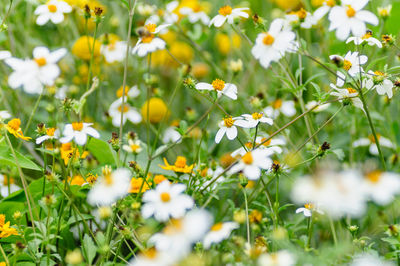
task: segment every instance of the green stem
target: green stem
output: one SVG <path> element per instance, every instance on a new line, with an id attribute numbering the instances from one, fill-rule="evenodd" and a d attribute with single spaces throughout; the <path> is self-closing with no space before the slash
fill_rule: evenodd
<path id="1" fill-rule="evenodd" d="M 247 240 L 249 246 L 250 244 L 250 231 L 249 216 L 248 205 L 247 196 L 244 186 L 242 189 L 244 197 L 245 203 L 246 219 L 247 236 Z"/>

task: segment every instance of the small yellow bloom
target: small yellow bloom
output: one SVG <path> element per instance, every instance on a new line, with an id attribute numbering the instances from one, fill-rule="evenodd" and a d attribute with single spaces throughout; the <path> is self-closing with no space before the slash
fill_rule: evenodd
<path id="1" fill-rule="evenodd" d="M 149 186 L 151 183 L 147 181 L 145 183 L 143 178 L 132 178 L 130 184 L 131 185 L 130 188 L 129 193 L 137 193 L 141 192 L 142 193 L 150 189 L 150 186 Z"/>
<path id="2" fill-rule="evenodd" d="M 29 140 L 32 138 L 24 136 L 21 128 L 20 127 L 21 123 L 20 119 L 16 118 L 11 120 L 7 123 L 6 128 L 10 134 L 13 134 L 16 138 L 20 138 L 24 140 Z"/>
<path id="3" fill-rule="evenodd" d="M 175 172 L 186 173 L 190 173 L 192 170 L 194 166 L 194 164 L 190 165 L 190 166 L 186 164 L 187 162 L 186 158 L 182 156 L 178 156 L 176 160 L 174 165 L 170 165 L 166 159 L 165 157 L 164 160 L 165 166 L 160 165 L 161 168 L 167 170 L 171 170 Z"/>
<path id="4" fill-rule="evenodd" d="M 163 119 L 167 119 L 169 115 L 169 111 L 167 106 L 163 100 L 159 98 L 154 97 L 149 99 L 149 100 L 145 102 L 141 109 L 141 112 L 143 117 L 143 121 L 147 121 L 147 119 L 152 123 L 158 123 L 162 121 Z M 149 114 L 149 118 L 148 118 L 147 118 L 147 114 Z"/>
<path id="5" fill-rule="evenodd" d="M 91 56 L 91 51 L 93 47 L 93 43 L 94 41 L 93 37 L 89 36 L 82 36 L 75 42 L 72 48 L 72 53 L 79 58 L 85 60 L 90 60 Z M 95 58 L 100 56 L 100 49 L 101 45 L 99 41 L 96 40 L 94 46 L 93 56 Z"/>
<path id="6" fill-rule="evenodd" d="M 8 237 L 12 235 L 18 235 L 18 231 L 15 228 L 11 227 L 10 226 L 10 222 L 5 222 L 5 215 L 1 214 L 0 215 L 0 238 L 4 238 Z"/>

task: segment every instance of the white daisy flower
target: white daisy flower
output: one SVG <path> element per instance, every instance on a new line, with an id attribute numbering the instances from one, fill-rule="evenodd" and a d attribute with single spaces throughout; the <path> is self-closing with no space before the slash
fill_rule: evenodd
<path id="1" fill-rule="evenodd" d="M 322 4 L 313 14 L 314 17 L 319 20 L 323 17 L 330 12 L 333 7 L 336 6 L 336 1 L 334 0 L 324 0 Z"/>
<path id="2" fill-rule="evenodd" d="M 239 118 L 236 122 L 236 125 L 245 128 L 254 128 L 258 126 L 260 122 L 261 123 L 265 123 L 271 125 L 273 125 L 273 119 L 270 118 L 266 116 L 262 113 L 255 112 L 251 114 L 244 114 L 239 117 L 245 118 L 241 120 Z"/>
<path id="3" fill-rule="evenodd" d="M 249 8 L 236 8 L 232 9 L 232 7 L 228 5 L 221 7 L 218 11 L 219 14 L 212 18 L 209 24 L 209 27 L 213 25 L 218 28 L 220 27 L 226 22 L 229 24 L 233 24 L 235 18 L 247 18 L 249 17 L 248 13 L 244 12 L 245 11 L 249 10 Z"/>
<path id="4" fill-rule="evenodd" d="M 154 243 L 157 250 L 166 252 L 175 259 L 179 259 L 189 254 L 191 250 L 192 245 L 197 242 L 200 241 L 209 230 L 212 223 L 212 216 L 207 211 L 195 209 L 190 211 L 181 219 L 171 219 L 167 224 L 163 231 L 155 234 L 150 238 L 149 242 Z"/>
<path id="5" fill-rule="evenodd" d="M 1 50 L 0 53 L 0 60 L 2 60 L 12 57 L 12 55 L 10 51 L 5 50 Z"/>
<path id="6" fill-rule="evenodd" d="M 295 212 L 296 214 L 300 213 L 304 213 L 302 214 L 306 217 L 311 217 L 313 212 L 317 212 L 321 214 L 323 214 L 323 213 L 318 207 L 311 203 L 308 203 L 304 204 L 304 207 L 297 208 Z"/>
<path id="7" fill-rule="evenodd" d="M 345 56 L 344 58 L 338 55 L 332 55 L 331 54 L 330 59 L 334 61 L 338 60 L 343 63 L 343 68 L 350 76 L 355 77 L 359 72 L 364 73 L 364 69 L 360 66 L 363 65 L 368 61 L 368 57 L 364 55 L 359 55 L 359 53 L 357 52 L 353 52 L 349 51 Z M 345 81 L 345 75 L 339 71 L 338 70 L 337 75 L 338 75 L 337 84 L 340 87 L 344 85 Z"/>
<path id="8" fill-rule="evenodd" d="M 60 131 L 58 129 L 54 128 L 47 128 L 46 131 L 46 135 L 41 136 L 36 139 L 36 144 L 40 144 L 45 141 L 48 140 L 58 139 L 60 135 Z"/>
<path id="9" fill-rule="evenodd" d="M 246 153 L 237 164 L 236 164 L 230 169 L 228 173 L 232 175 L 241 171 L 243 171 L 243 173 L 248 179 L 253 180 L 257 180 L 261 175 L 261 169 L 265 170 L 270 168 L 273 162 L 269 157 L 274 153 L 272 151 L 265 149 L 256 149 Z"/>
<path id="10" fill-rule="evenodd" d="M 255 44 L 251 51 L 253 56 L 257 59 L 264 68 L 268 68 L 272 62 L 277 62 L 283 57 L 286 52 L 293 52 L 297 50 L 297 45 L 295 42 L 296 35 L 287 27 L 285 27 L 286 22 L 282 19 L 275 19 L 271 24 L 268 32 L 258 34 L 256 39 Z"/>
<path id="11" fill-rule="evenodd" d="M 126 53 L 127 45 L 125 41 L 111 41 L 109 44 L 101 46 L 101 53 L 104 57 L 107 63 L 108 62 L 109 63 L 122 62 L 125 58 Z"/>
<path id="12" fill-rule="evenodd" d="M 348 215 L 352 217 L 359 217 L 364 214 L 366 207 L 366 193 L 362 186 L 363 178 L 359 172 L 353 171 L 334 172 L 329 170 L 320 171 L 316 176 L 311 177 L 309 176 L 298 178 L 293 185 L 292 194 L 292 200 L 298 204 L 304 204 L 312 202 L 333 218 L 337 219 L 343 216 Z"/>
<path id="13" fill-rule="evenodd" d="M 312 28 L 313 26 L 317 24 L 318 20 L 314 15 L 309 12 L 307 12 L 303 9 L 300 9 L 300 10 L 292 12 L 288 13 L 290 14 L 285 15 L 285 19 L 289 25 L 297 25 L 299 24 L 301 28 L 308 29 Z"/>
<path id="14" fill-rule="evenodd" d="M 162 181 L 155 189 L 146 191 L 143 196 L 143 200 L 144 204 L 142 208 L 142 215 L 144 218 L 148 218 L 152 216 L 157 220 L 162 222 L 166 221 L 171 217 L 176 219 L 183 217 L 187 209 L 191 209 L 194 205 L 194 200 L 189 196 L 183 193 L 187 187 L 183 184 L 172 184 L 167 181 Z"/>
<path id="15" fill-rule="evenodd" d="M 378 48 L 382 48 L 382 42 L 377 39 L 373 37 L 372 38 L 372 33 L 371 31 L 367 31 L 367 33 L 361 37 L 351 37 L 347 39 L 346 43 L 354 42 L 355 45 L 360 45 L 365 43 L 369 45 L 370 46 L 377 46 Z"/>
<path id="16" fill-rule="evenodd" d="M 215 137 L 215 141 L 217 144 L 220 143 L 220 142 L 225 134 L 229 140 L 234 140 L 237 136 L 238 132 L 236 126 L 238 121 L 237 118 L 233 118 L 230 116 L 223 119 L 223 120 L 218 123 L 219 129 Z"/>
<path id="17" fill-rule="evenodd" d="M 331 23 L 329 31 L 336 30 L 336 37 L 341 40 L 345 40 L 349 36 L 351 32 L 354 36 L 359 37 L 363 36 L 366 32 L 366 22 L 375 26 L 379 24 L 379 21 L 376 15 L 369 11 L 362 10 L 367 4 L 370 0 L 341 0 L 341 6 L 334 6 L 331 10 L 329 14 L 329 19 Z"/>
<path id="18" fill-rule="evenodd" d="M 392 81 L 388 79 L 387 80 L 387 75 L 385 73 L 378 71 L 374 71 L 376 72 L 369 70 L 367 76 L 368 78 L 363 80 L 363 87 L 367 88 L 368 90 L 372 89 L 376 89 L 376 92 L 380 95 L 385 95 L 385 93 L 390 100 L 393 96 L 393 89 L 394 85 Z"/>
<path id="19" fill-rule="evenodd" d="M 98 178 L 96 182 L 92 188 L 89 192 L 87 198 L 89 204 L 93 205 L 104 206 L 108 206 L 114 203 L 119 199 L 127 195 L 130 188 L 131 173 L 128 169 L 122 168 L 117 169 L 112 171 L 111 167 L 105 166 L 103 170 L 102 176 Z"/>
<path id="20" fill-rule="evenodd" d="M 228 238 L 233 230 L 239 228 L 239 224 L 235 222 L 223 222 L 225 223 L 220 222 L 213 225 L 210 230 L 205 236 L 203 241 L 203 245 L 205 249 L 209 249 L 213 243 L 219 243 L 224 240 Z"/>
<path id="21" fill-rule="evenodd" d="M 135 257 L 130 261 L 128 265 L 131 266 L 171 266 L 176 264 L 176 260 L 167 252 L 158 251 L 154 248 L 151 248 L 144 251 L 142 251 Z"/>
<path id="22" fill-rule="evenodd" d="M 167 24 L 161 25 L 157 27 L 156 24 L 152 23 L 147 23 L 144 27 L 146 31 L 139 39 L 132 51 L 133 54 L 137 54 L 139 57 L 143 57 L 147 55 L 149 53 L 155 52 L 157 50 L 161 50 L 165 49 L 166 44 L 165 41 L 160 38 L 154 36 L 156 34 L 170 26 L 170 24 Z"/>
<path id="23" fill-rule="evenodd" d="M 33 14 L 38 15 L 36 22 L 39 25 L 44 25 L 50 20 L 52 23 L 57 24 L 61 23 L 64 19 L 64 15 L 65 13 L 69 13 L 72 11 L 72 7 L 67 3 L 63 1 L 59 0 L 51 0 L 46 3 L 46 4 L 38 6 Z"/>
<path id="24" fill-rule="evenodd" d="M 272 152 L 275 153 L 279 154 L 283 152 L 283 149 L 279 146 L 287 144 L 286 143 L 286 141 L 282 138 L 273 138 L 267 141 L 267 137 L 257 136 L 255 142 L 256 146 L 261 145 L 257 148 L 260 149 L 267 149 Z M 253 147 L 253 143 L 248 141 L 245 145 L 247 149 L 243 147 L 241 147 L 232 152 L 231 155 L 233 157 L 240 156 L 244 156 L 247 152 L 247 150 L 251 150 Z"/>
<path id="25" fill-rule="evenodd" d="M 258 265 L 261 266 L 292 266 L 296 264 L 296 260 L 294 255 L 288 251 L 286 250 L 281 250 L 274 253 L 263 253 L 258 259 Z"/>
<path id="26" fill-rule="evenodd" d="M 206 13 L 205 13 L 200 4 L 197 3 L 195 7 L 192 8 L 188 7 L 183 7 L 179 9 L 180 14 L 185 15 L 186 15 L 189 21 L 189 22 L 194 24 L 200 21 L 205 25 L 207 25 L 210 23 L 210 19 Z"/>
<path id="27" fill-rule="evenodd" d="M 321 112 L 327 109 L 328 109 L 331 104 L 329 103 L 321 105 L 315 108 L 314 107 L 318 105 L 319 104 L 318 102 L 313 100 L 313 101 L 308 102 L 305 106 L 307 110 L 311 110 L 310 109 L 314 108 L 313 111 L 311 112 Z"/>
<path id="28" fill-rule="evenodd" d="M 111 104 L 109 109 L 108 112 L 112 119 L 112 123 L 114 127 L 119 127 L 121 123 L 121 113 L 123 113 L 123 117 L 122 124 L 125 124 L 127 120 L 128 120 L 134 124 L 138 124 L 142 121 L 142 117 L 140 113 L 133 107 L 132 107 L 126 102 L 124 102 L 123 109 L 122 111 L 122 98 L 119 98 Z"/>
<path id="29" fill-rule="evenodd" d="M 122 149 L 129 153 L 139 154 L 142 150 L 141 144 L 140 140 L 133 140 L 129 139 L 128 141 L 128 145 L 123 145 Z"/>
<path id="30" fill-rule="evenodd" d="M 296 114 L 296 110 L 294 101 L 282 101 L 281 99 L 277 99 L 269 106 L 263 109 L 263 113 L 267 115 L 265 116 L 271 117 L 275 119 L 282 113 L 283 115 L 287 117 L 291 117 L 295 115 Z"/>
<path id="31" fill-rule="evenodd" d="M 203 82 L 197 83 L 195 87 L 198 90 L 206 90 L 211 91 L 215 90 L 220 98 L 223 94 L 224 95 L 234 100 L 238 99 L 237 98 L 237 86 L 233 84 L 229 83 L 224 83 L 226 82 L 220 79 L 215 79 L 211 84 Z"/>
<path id="32" fill-rule="evenodd" d="M 0 175 L 0 192 L 1 196 L 5 198 L 6 197 L 12 193 L 17 191 L 21 189 L 18 185 L 16 185 L 13 178 L 5 176 L 1 174 Z"/>
<path id="33" fill-rule="evenodd" d="M 135 85 L 130 88 L 127 85 L 125 88 L 125 96 L 130 99 L 132 99 L 138 97 L 140 95 L 140 91 L 137 85 Z M 122 86 L 117 90 L 116 95 L 119 98 L 121 98 L 123 94 L 123 88 Z"/>
<path id="34" fill-rule="evenodd" d="M 363 110 L 363 105 L 362 101 L 358 98 L 358 93 L 355 89 L 350 87 L 342 89 L 338 88 L 336 85 L 332 84 L 330 84 L 331 88 L 332 88 L 335 90 L 329 94 L 337 97 L 342 100 L 340 100 L 340 102 L 343 102 L 343 100 L 350 100 L 354 106 Z"/>
<path id="35" fill-rule="evenodd" d="M 177 131 L 175 126 L 171 126 L 165 129 L 162 140 L 164 144 L 169 143 L 173 143 L 177 142 L 180 143 L 182 138 L 180 133 Z"/>
<path id="36" fill-rule="evenodd" d="M 400 175 L 396 173 L 376 171 L 367 174 L 363 184 L 364 188 L 373 201 L 380 205 L 386 205 L 392 202 L 395 196 L 400 193 Z"/>
<path id="37" fill-rule="evenodd" d="M 61 143 L 67 143 L 72 141 L 73 139 L 78 145 L 82 145 L 86 144 L 88 135 L 95 138 L 99 138 L 100 134 L 95 129 L 91 127 L 92 123 L 72 122 L 74 123 L 65 125 L 63 133 L 64 137 L 63 136 L 60 140 Z"/>
<path id="38" fill-rule="evenodd" d="M 373 155 L 379 155 L 379 152 L 376 144 L 375 139 L 373 135 L 372 135 L 367 138 L 361 138 L 353 142 L 352 146 L 355 147 L 362 147 L 369 146 L 369 152 Z M 380 146 L 392 149 L 396 148 L 395 147 L 395 146 L 390 140 L 386 138 L 381 136 L 382 135 L 377 134 L 377 137 L 379 141 Z"/>

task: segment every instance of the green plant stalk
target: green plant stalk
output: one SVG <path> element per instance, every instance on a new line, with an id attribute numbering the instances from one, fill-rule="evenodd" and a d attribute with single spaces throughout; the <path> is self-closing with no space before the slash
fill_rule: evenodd
<path id="1" fill-rule="evenodd" d="M 4 258 L 5 261 L 7 265 L 10 265 L 9 262 L 8 258 L 3 248 L 2 247 L 1 243 L 0 245 L 0 249 L 1 253 Z"/>
<path id="2" fill-rule="evenodd" d="M 247 242 L 250 247 L 250 228 L 249 217 L 248 204 L 246 192 L 244 187 L 242 187 L 242 189 L 244 197 L 245 204 L 246 220 L 247 237 Z"/>
<path id="3" fill-rule="evenodd" d="M 311 215 L 308 220 L 307 230 L 308 232 L 308 236 L 307 240 L 306 249 L 309 249 L 311 245 L 311 242 L 313 230 L 313 215 Z"/>

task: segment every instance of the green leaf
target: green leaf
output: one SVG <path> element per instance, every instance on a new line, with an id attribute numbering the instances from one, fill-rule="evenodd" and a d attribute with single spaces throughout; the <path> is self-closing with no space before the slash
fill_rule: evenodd
<path id="1" fill-rule="evenodd" d="M 89 142 L 88 143 L 87 148 L 91 153 L 100 163 L 101 164 L 105 164 L 116 165 L 116 156 L 115 152 L 112 148 L 108 143 L 99 139 L 91 138 Z"/>
<path id="2" fill-rule="evenodd" d="M 91 237 L 87 235 L 85 235 L 83 241 L 83 246 L 84 256 L 89 265 L 91 265 L 96 255 L 97 249 L 97 247 Z"/>
<path id="3" fill-rule="evenodd" d="M 4 145 L 5 144 L 1 144 L 0 147 L 0 164 L 9 165 L 11 165 L 17 167 L 17 165 L 14 157 L 9 147 Z M 34 170 L 38 171 L 42 171 L 42 169 L 37 165 L 29 159 L 17 151 L 15 151 L 18 163 L 19 164 L 21 168 Z"/>

